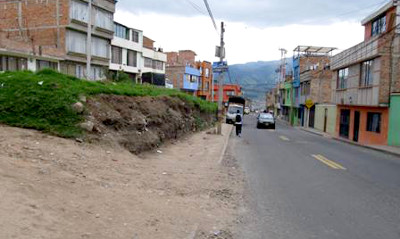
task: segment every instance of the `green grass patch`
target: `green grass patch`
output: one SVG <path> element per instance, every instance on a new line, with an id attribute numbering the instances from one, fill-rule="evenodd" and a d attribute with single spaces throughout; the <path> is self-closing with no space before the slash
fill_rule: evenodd
<path id="1" fill-rule="evenodd" d="M 6 124 L 19 127 L 36 129 L 49 133 L 64 137 L 77 137 L 81 135 L 83 131 L 76 125 L 84 120 L 82 115 L 77 114 L 71 107 L 72 104 L 79 101 L 79 97 L 83 95 L 88 97 L 100 94 L 109 94 L 131 96 L 163 96 L 178 97 L 194 107 L 198 107 L 201 112 L 214 113 L 218 107 L 214 104 L 196 97 L 174 90 L 145 85 L 137 85 L 127 82 L 116 83 L 110 82 L 93 82 L 82 80 L 72 77 L 50 70 L 45 70 L 35 73 L 27 71 L 0 73 L 0 123 Z"/>

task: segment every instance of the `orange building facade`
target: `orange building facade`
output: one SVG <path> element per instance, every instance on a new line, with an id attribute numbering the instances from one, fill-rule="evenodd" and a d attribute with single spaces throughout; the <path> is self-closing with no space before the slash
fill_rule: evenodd
<path id="1" fill-rule="evenodd" d="M 197 96 L 205 100 L 211 101 L 212 99 L 212 84 L 213 76 L 212 69 L 212 65 L 210 62 L 204 61 L 202 62 L 196 62 L 196 68 L 199 69 L 199 70 L 201 74 L 198 91 L 196 93 Z"/>
<path id="2" fill-rule="evenodd" d="M 357 142 L 364 144 L 377 145 L 383 145 L 387 144 L 388 130 L 389 111 L 387 107 L 373 107 L 367 106 L 363 107 L 359 106 L 338 106 L 337 122 L 338 122 L 336 130 L 340 134 L 337 136 L 344 138 Z"/>
<path id="3" fill-rule="evenodd" d="M 224 104 L 228 102 L 230 96 L 242 96 L 242 90 L 240 85 L 234 84 L 225 84 L 223 87 L 223 102 Z M 219 88 L 218 84 L 215 84 L 214 87 L 214 102 L 218 102 L 219 94 L 218 95 Z"/>

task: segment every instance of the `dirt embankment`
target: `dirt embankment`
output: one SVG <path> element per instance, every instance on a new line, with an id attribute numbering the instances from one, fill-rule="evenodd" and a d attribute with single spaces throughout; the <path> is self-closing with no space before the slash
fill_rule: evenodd
<path id="1" fill-rule="evenodd" d="M 158 153 L 147 152 L 139 157 L 118 146 L 114 147 L 76 142 L 72 140 L 50 136 L 37 131 L 0 126 L 0 212 L 0 238 L 37 239 L 173 239 L 183 238 L 198 239 L 229 239 L 236 238 L 234 232 L 240 222 L 238 213 L 243 187 L 243 177 L 233 158 L 227 158 L 219 164 L 219 157 L 231 127 L 224 125 L 223 130 L 225 136 L 211 135 L 201 132 L 182 139 L 166 147 L 161 147 Z"/>
<path id="2" fill-rule="evenodd" d="M 166 141 L 173 139 L 177 139 L 188 133 L 204 129 L 211 126 L 215 121 L 215 114 L 202 112 L 196 107 L 176 97 L 133 97 L 109 95 L 101 95 L 90 99 L 86 102 L 88 115 L 87 119 L 93 126 L 92 133 L 88 135 L 88 139 L 92 141 L 115 142 L 129 151 L 136 154 L 158 147 Z"/>

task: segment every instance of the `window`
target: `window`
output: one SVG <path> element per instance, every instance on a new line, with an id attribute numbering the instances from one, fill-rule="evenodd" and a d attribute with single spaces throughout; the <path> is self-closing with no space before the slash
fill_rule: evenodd
<path id="1" fill-rule="evenodd" d="M 57 63 L 48 61 L 41 60 L 37 60 L 36 63 L 37 66 L 37 70 L 41 70 L 47 68 L 55 70 L 57 70 L 58 66 Z"/>
<path id="2" fill-rule="evenodd" d="M 0 54 L 0 71 L 11 71 L 26 70 L 27 68 L 27 59 L 25 58 L 16 57 L 8 56 L 1 56 Z"/>
<path id="3" fill-rule="evenodd" d="M 122 64 L 122 48 L 114 46 L 111 47 L 112 51 L 111 62 L 115 64 Z"/>
<path id="4" fill-rule="evenodd" d="M 104 71 L 102 67 L 98 66 L 93 66 L 92 64 L 91 69 L 91 79 L 94 80 L 100 80 L 104 79 Z"/>
<path id="5" fill-rule="evenodd" d="M 368 112 L 367 117 L 367 131 L 372 132 L 380 133 L 381 123 L 381 113 L 374 113 Z"/>
<path id="6" fill-rule="evenodd" d="M 164 68 L 164 64 L 163 62 L 154 60 L 153 63 L 153 69 L 159 70 L 163 70 Z"/>
<path id="7" fill-rule="evenodd" d="M 152 59 L 148 58 L 145 58 L 144 61 L 144 67 L 148 68 L 152 68 L 153 64 L 152 66 Z"/>
<path id="8" fill-rule="evenodd" d="M 205 89 L 207 92 L 209 89 L 209 82 L 206 82 Z"/>
<path id="9" fill-rule="evenodd" d="M 226 95 L 227 93 L 227 96 L 235 96 L 235 91 L 227 91 Z"/>
<path id="10" fill-rule="evenodd" d="M 337 89 L 346 89 L 347 87 L 347 81 L 349 73 L 349 69 L 347 68 L 345 68 L 340 70 L 339 69 L 338 74 Z"/>
<path id="11" fill-rule="evenodd" d="M 78 32 L 69 30 L 68 32 L 67 30 L 67 49 L 70 53 L 71 52 L 86 54 L 86 40 L 87 38 L 85 34 Z"/>
<path id="12" fill-rule="evenodd" d="M 136 51 L 128 50 L 127 59 L 127 65 L 130 66 L 137 67 L 137 53 Z"/>
<path id="13" fill-rule="evenodd" d="M 133 30 L 132 35 L 132 41 L 138 43 L 139 43 L 139 32 Z"/>
<path id="14" fill-rule="evenodd" d="M 373 69 L 373 60 L 368 60 L 370 61 L 366 61 L 361 64 L 361 75 L 360 86 L 371 86 L 373 83 L 372 73 Z"/>
<path id="15" fill-rule="evenodd" d="M 379 18 L 374 21 L 373 20 L 372 27 L 371 36 L 375 36 L 380 34 L 386 31 L 386 16 L 384 16 Z"/>
<path id="16" fill-rule="evenodd" d="M 84 2 L 76 0 L 72 0 L 70 4 L 70 18 L 73 19 L 83 22 L 87 23 L 88 21 L 88 4 Z"/>
<path id="17" fill-rule="evenodd" d="M 117 37 L 122 38 L 128 40 L 129 40 L 129 29 L 125 27 L 124 26 L 117 23 L 115 23 L 114 26 L 114 35 Z"/>
<path id="18" fill-rule="evenodd" d="M 75 71 L 76 69 L 75 75 L 77 78 L 81 78 L 81 79 L 85 78 L 85 74 L 84 72 L 85 66 L 81 65 L 76 65 Z"/>
<path id="19" fill-rule="evenodd" d="M 305 96 L 306 95 L 310 95 L 311 85 L 310 81 L 305 81 L 307 82 L 302 82 L 300 88 L 301 86 L 301 95 Z"/>
<path id="20" fill-rule="evenodd" d="M 113 14 L 109 12 L 100 9 L 96 9 L 96 16 L 95 23 L 97 27 L 98 27 L 112 31 L 113 29 Z"/>
<path id="21" fill-rule="evenodd" d="M 209 68 L 206 68 L 206 72 L 205 75 L 208 79 L 210 71 Z"/>
<path id="22" fill-rule="evenodd" d="M 108 40 L 96 37 L 92 37 L 92 47 L 91 52 L 92 50 L 92 55 L 95 56 L 104 58 L 108 58 L 109 56 L 109 44 Z"/>

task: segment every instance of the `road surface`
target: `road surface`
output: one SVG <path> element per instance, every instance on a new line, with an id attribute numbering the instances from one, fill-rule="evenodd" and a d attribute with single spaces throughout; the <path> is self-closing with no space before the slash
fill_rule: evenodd
<path id="1" fill-rule="evenodd" d="M 322 239 L 400 239 L 400 158 L 382 153 L 311 134 L 298 129 L 277 123 L 276 131 L 256 129 L 256 117 L 246 116 L 242 137 L 231 139 L 231 152 L 237 159 L 246 175 L 248 187 L 248 209 L 244 217 L 245 224 L 239 230 L 241 234 L 240 238 L 303 239 L 315 238 Z"/>

